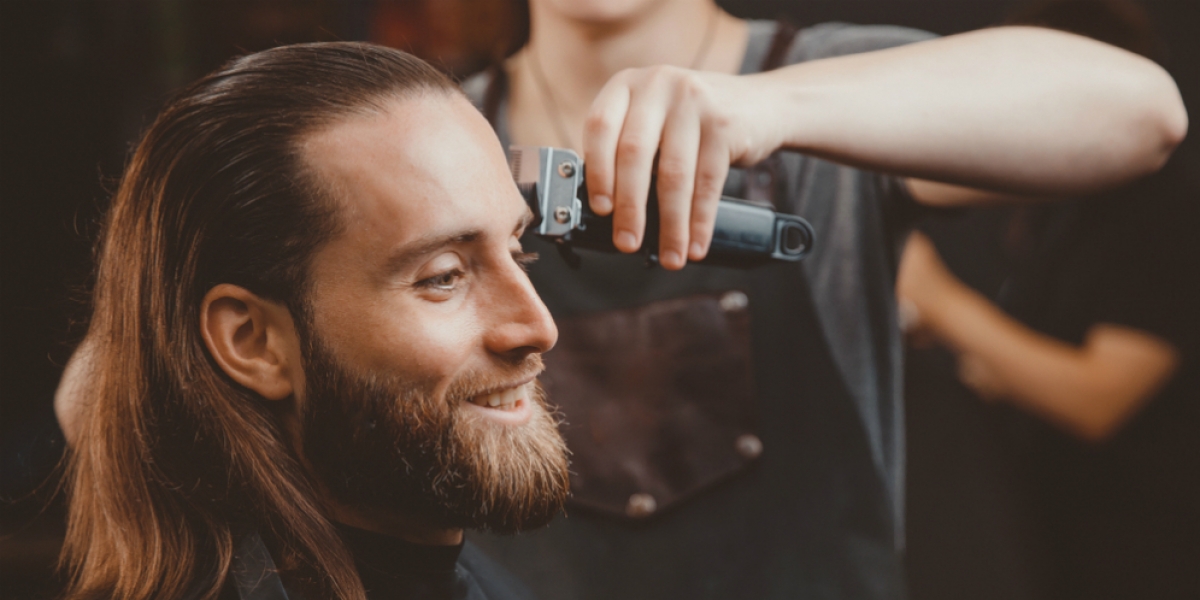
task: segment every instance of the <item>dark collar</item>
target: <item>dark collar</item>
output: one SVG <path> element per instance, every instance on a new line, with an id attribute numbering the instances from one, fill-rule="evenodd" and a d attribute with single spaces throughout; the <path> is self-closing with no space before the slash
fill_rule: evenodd
<path id="1" fill-rule="evenodd" d="M 363 578 L 369 578 L 373 575 L 407 579 L 437 579 L 452 576 L 463 547 L 462 543 L 451 546 L 425 545 L 412 543 L 397 537 L 372 532 L 340 524 L 336 524 L 339 533 L 353 555 Z"/>

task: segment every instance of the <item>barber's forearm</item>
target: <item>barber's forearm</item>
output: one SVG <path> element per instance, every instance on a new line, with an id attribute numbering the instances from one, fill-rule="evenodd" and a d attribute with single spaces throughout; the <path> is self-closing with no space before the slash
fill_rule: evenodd
<path id="1" fill-rule="evenodd" d="M 755 95 L 771 105 L 755 107 L 787 147 L 853 165 L 910 176 L 1027 194 L 1050 195 L 1087 193 L 1135 179 L 1158 169 L 1187 132 L 1187 116 L 1174 81 L 1155 63 L 1128 52 L 1078 36 L 1039 28 L 1009 27 L 978 31 L 882 51 L 804 63 L 757 76 Z"/>

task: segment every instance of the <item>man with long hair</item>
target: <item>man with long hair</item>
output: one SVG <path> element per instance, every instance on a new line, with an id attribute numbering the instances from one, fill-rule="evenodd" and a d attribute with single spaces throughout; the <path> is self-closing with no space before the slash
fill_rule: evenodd
<path id="1" fill-rule="evenodd" d="M 530 217 L 490 126 L 448 79 L 410 54 L 365 44 L 337 43 L 282 47 L 241 58 L 186 88 L 159 114 L 135 152 L 109 210 L 99 250 L 86 382 L 69 460 L 70 515 L 63 560 L 72 575 L 69 598 L 330 598 L 522 598 L 523 588 L 462 541 L 464 527 L 510 532 L 544 525 L 558 512 L 567 493 L 566 451 L 535 379 L 558 332 L 526 276 L 519 238 Z"/>

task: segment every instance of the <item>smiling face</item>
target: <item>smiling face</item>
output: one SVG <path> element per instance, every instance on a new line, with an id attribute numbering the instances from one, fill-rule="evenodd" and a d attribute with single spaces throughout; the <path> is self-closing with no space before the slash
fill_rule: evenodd
<path id="1" fill-rule="evenodd" d="M 531 217 L 511 178 L 502 149 L 484 118 L 460 95 L 431 93 L 389 102 L 385 111 L 350 117 L 310 137 L 303 146 L 304 158 L 339 206 L 341 232 L 314 254 L 309 274 L 308 314 L 301 317 L 306 388 L 298 396 L 303 454 L 331 495 L 344 505 L 416 517 L 439 527 L 473 527 L 509 531 L 543 524 L 560 508 L 566 493 L 566 452 L 534 378 L 542 370 L 540 355 L 554 345 L 558 331 L 524 272 L 519 237 Z"/>

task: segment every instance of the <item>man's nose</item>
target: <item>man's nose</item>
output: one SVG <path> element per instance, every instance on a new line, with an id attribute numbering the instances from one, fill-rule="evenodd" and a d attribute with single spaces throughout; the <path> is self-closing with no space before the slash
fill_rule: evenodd
<path id="1" fill-rule="evenodd" d="M 548 310 L 536 292 L 528 277 L 520 267 L 514 264 L 507 267 L 500 279 L 498 289 L 492 301 L 497 313 L 486 338 L 486 344 L 491 352 L 520 359 L 530 354 L 546 352 L 552 348 L 557 340 L 557 328 Z"/>

